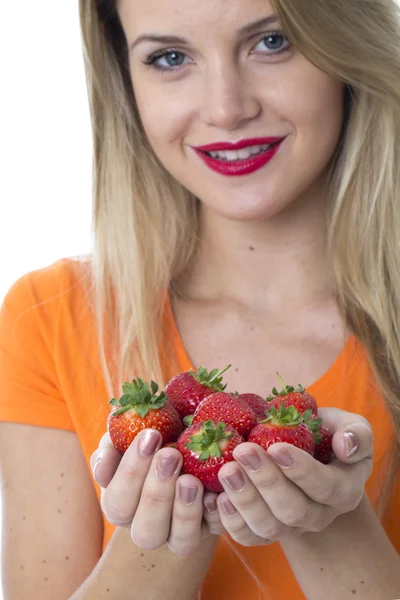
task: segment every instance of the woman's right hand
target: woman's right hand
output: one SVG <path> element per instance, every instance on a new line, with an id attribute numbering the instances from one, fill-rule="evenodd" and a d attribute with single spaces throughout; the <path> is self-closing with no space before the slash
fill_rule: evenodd
<path id="1" fill-rule="evenodd" d="M 171 447 L 160 448 L 162 441 L 161 435 L 157 430 L 145 429 L 135 439 L 123 455 L 113 446 L 107 433 L 102 437 L 98 449 L 91 455 L 91 464 L 95 480 L 101 488 L 101 507 L 108 521 L 115 526 L 130 528 L 132 540 L 141 549 L 155 549 L 167 543 L 172 552 L 179 554 L 188 554 L 197 549 L 206 535 L 222 535 L 225 531 L 220 520 L 216 502 L 217 494 L 205 492 L 202 483 L 195 477 L 188 474 L 180 475 L 182 460 L 181 452 Z"/>

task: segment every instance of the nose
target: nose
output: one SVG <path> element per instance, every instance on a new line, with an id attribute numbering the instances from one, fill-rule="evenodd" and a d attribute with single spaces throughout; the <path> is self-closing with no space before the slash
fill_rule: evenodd
<path id="1" fill-rule="evenodd" d="M 213 73 L 208 73 L 206 82 L 204 86 L 204 94 L 202 100 L 201 118 L 206 124 L 226 130 L 233 130 L 238 128 L 246 122 L 255 118 L 261 113 L 261 104 L 257 98 L 254 87 L 248 79 L 236 69 L 232 66 L 229 68 L 219 69 Z"/>

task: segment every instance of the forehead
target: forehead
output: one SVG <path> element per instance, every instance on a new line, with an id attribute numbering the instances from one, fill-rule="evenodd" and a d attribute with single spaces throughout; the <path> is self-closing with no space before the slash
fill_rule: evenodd
<path id="1" fill-rule="evenodd" d="M 234 29 L 255 20 L 259 19 L 274 13 L 271 0 L 120 0 L 118 4 L 119 12 L 123 25 L 128 33 L 135 34 L 139 31 L 156 27 L 162 30 L 173 28 L 180 28 L 180 34 L 184 30 L 188 36 L 191 31 L 196 32 L 200 30 L 207 32 L 205 28 L 218 26 L 221 30 Z"/>

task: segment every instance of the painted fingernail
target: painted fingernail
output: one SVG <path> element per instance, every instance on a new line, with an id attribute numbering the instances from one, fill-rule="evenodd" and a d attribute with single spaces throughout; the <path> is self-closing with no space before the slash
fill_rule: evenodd
<path id="1" fill-rule="evenodd" d="M 179 462 L 179 458 L 174 455 L 168 454 L 161 454 L 158 459 L 156 468 L 157 474 L 160 479 L 167 479 L 173 476 L 175 472 Z"/>
<path id="2" fill-rule="evenodd" d="M 245 479 L 243 473 L 239 470 L 237 470 L 232 473 L 223 477 L 223 479 L 233 491 L 239 492 L 240 491 L 244 488 L 245 484 Z"/>
<path id="3" fill-rule="evenodd" d="M 259 455 L 255 452 L 247 452 L 249 453 L 242 454 L 237 456 L 237 460 L 241 463 L 247 468 L 252 471 L 258 471 L 261 465 L 261 459 Z"/>
<path id="4" fill-rule="evenodd" d="M 197 486 L 185 486 L 180 483 L 179 485 L 180 491 L 180 497 L 182 501 L 186 504 L 190 505 L 191 504 L 195 501 L 197 494 L 198 489 Z"/>
<path id="5" fill-rule="evenodd" d="M 228 516 L 232 516 L 236 514 L 237 513 L 236 509 L 233 504 L 232 504 L 228 498 L 224 498 L 221 502 L 221 506 L 224 513 Z"/>
<path id="6" fill-rule="evenodd" d="M 349 458 L 354 455 L 357 451 L 359 447 L 359 442 L 357 437 L 353 432 L 347 431 L 349 432 L 344 432 L 343 435 L 345 446 L 346 456 Z"/>
<path id="7" fill-rule="evenodd" d="M 102 456 L 99 456 L 96 461 L 93 467 L 93 476 L 95 480 L 96 481 L 97 481 L 96 476 L 96 471 L 102 459 Z"/>
<path id="8" fill-rule="evenodd" d="M 278 449 L 280 450 L 272 450 L 268 453 L 275 462 L 279 465 L 284 468 L 289 468 L 293 463 L 293 458 L 290 452 L 286 450 L 282 449 Z"/>
<path id="9" fill-rule="evenodd" d="M 141 432 L 138 447 L 138 451 L 140 456 L 145 457 L 149 457 L 155 452 L 161 441 L 161 436 L 159 432 L 155 430 L 147 429 L 145 431 Z"/>
<path id="10" fill-rule="evenodd" d="M 209 513 L 214 513 L 217 509 L 218 508 L 217 505 L 216 498 L 211 499 L 213 500 L 208 500 L 208 501 L 204 503 L 204 505 L 206 509 Z"/>

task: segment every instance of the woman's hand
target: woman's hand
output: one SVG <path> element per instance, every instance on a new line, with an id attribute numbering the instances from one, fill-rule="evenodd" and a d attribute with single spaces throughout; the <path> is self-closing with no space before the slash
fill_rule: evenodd
<path id="1" fill-rule="evenodd" d="M 354 510 L 363 498 L 365 484 L 371 474 L 372 466 L 373 436 L 369 423 L 361 416 L 337 409 L 328 408 L 318 411 L 324 423 L 333 433 L 333 448 L 337 459 L 327 465 L 321 464 L 304 451 L 284 443 L 275 444 L 265 451 L 254 443 L 243 443 L 234 450 L 234 461 L 223 466 L 218 475 L 225 491 L 218 496 L 218 505 L 223 525 L 234 540 L 245 546 L 252 545 L 268 544 L 287 536 L 300 535 L 304 532 L 319 532 L 326 528 L 338 515 Z"/>
<path id="2" fill-rule="evenodd" d="M 225 532 L 220 520 L 216 504 L 216 495 L 208 492 L 204 494 L 201 482 L 192 475 L 180 475 L 182 457 L 179 451 L 171 447 L 160 449 L 162 439 L 158 430 L 146 429 L 138 435 L 123 456 L 112 444 L 108 434 L 104 435 L 100 442 L 99 447 L 90 458 L 95 479 L 101 488 L 101 507 L 110 523 L 117 526 L 130 528 L 133 542 L 139 547 L 145 549 L 155 549 L 167 543 L 173 552 L 179 554 L 187 554 L 194 551 L 200 544 L 204 537 L 211 534 L 219 535 Z"/>

